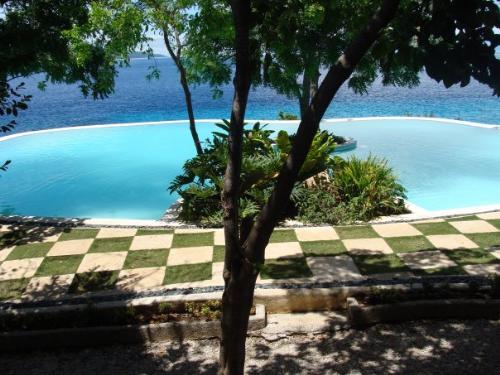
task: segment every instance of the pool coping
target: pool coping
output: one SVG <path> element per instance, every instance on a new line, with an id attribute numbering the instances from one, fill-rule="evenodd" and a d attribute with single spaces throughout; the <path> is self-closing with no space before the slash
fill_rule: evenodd
<path id="1" fill-rule="evenodd" d="M 0 222 L 17 223 L 31 223 L 51 225 L 55 224 L 73 226 L 77 225 L 98 227 L 107 226 L 148 227 L 172 227 L 177 228 L 186 227 L 195 228 L 195 225 L 176 221 L 169 212 L 179 202 L 175 202 L 172 206 L 168 208 L 165 214 L 159 220 L 152 220 L 117 218 L 76 218 L 13 215 L 9 216 L 0 215 Z M 382 217 L 369 222 L 384 223 L 443 218 L 451 216 L 476 214 L 500 211 L 500 204 L 464 207 L 445 210 L 429 211 L 418 206 L 409 201 L 405 202 L 411 213 L 399 215 Z M 87 129 L 95 129 L 138 126 L 159 126 L 169 124 L 188 124 L 189 120 L 168 120 L 162 121 L 99 124 L 46 129 L 16 133 L 0 137 L 0 142 L 26 136 L 57 132 Z M 327 124 L 345 122 L 360 122 L 378 120 L 418 120 L 474 127 L 486 129 L 500 130 L 500 125 L 487 124 L 483 123 L 436 117 L 398 116 L 373 116 L 371 117 L 337 118 L 325 119 L 321 122 Z M 247 122 L 263 122 L 271 124 L 284 124 L 295 125 L 299 124 L 301 120 L 258 120 L 248 119 Z M 210 123 L 222 121 L 219 119 L 198 119 L 197 123 Z M 295 222 L 285 226 L 301 226 Z"/>
<path id="2" fill-rule="evenodd" d="M 133 122 L 86 125 L 69 126 L 65 127 L 45 129 L 32 131 L 21 132 L 0 137 L 0 142 L 25 136 L 56 132 L 79 130 L 92 128 L 97 129 L 119 127 L 144 126 L 157 126 L 169 124 L 189 124 L 189 120 L 166 120 L 164 121 Z M 340 118 L 331 118 L 320 121 L 325 124 L 344 122 L 358 122 L 378 120 L 419 120 L 467 126 L 488 129 L 500 130 L 500 125 L 490 124 L 437 117 L 400 116 L 399 116 L 374 116 L 370 117 Z M 248 119 L 247 122 L 263 122 L 271 124 L 285 124 L 296 125 L 300 123 L 300 120 L 268 120 L 264 119 L 260 120 Z M 198 119 L 196 123 L 209 123 L 220 122 L 222 119 Z"/>

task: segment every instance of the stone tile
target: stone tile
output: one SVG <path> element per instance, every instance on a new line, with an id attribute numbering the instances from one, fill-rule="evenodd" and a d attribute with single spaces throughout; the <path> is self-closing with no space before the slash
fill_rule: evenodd
<path id="1" fill-rule="evenodd" d="M 404 262 L 407 266 L 413 269 L 423 269 L 442 268 L 453 267 L 458 265 L 450 259 L 444 254 L 439 251 L 424 251 L 422 252 L 402 253 L 398 255 Z"/>
<path id="2" fill-rule="evenodd" d="M 350 256 L 346 255 L 340 255 L 333 257 L 314 257 L 306 258 L 307 263 L 313 274 L 315 279 L 319 281 L 341 280 L 344 281 L 364 279 L 356 265 Z"/>
<path id="3" fill-rule="evenodd" d="M 61 235 L 61 233 L 57 233 L 55 234 L 49 235 L 44 237 L 42 241 L 43 242 L 47 243 L 50 242 L 57 242 L 59 239 Z"/>
<path id="4" fill-rule="evenodd" d="M 164 234 L 162 235 L 148 235 L 138 236 L 134 237 L 131 245 L 130 250 L 140 250 L 157 249 L 161 249 L 170 248 L 172 244 L 173 236 L 172 234 Z"/>
<path id="5" fill-rule="evenodd" d="M 213 246 L 202 246 L 200 247 L 196 247 L 174 248 L 171 249 L 167 260 L 167 266 L 183 265 L 188 264 L 204 263 L 212 261 L 213 253 Z"/>
<path id="6" fill-rule="evenodd" d="M 216 263 L 212 263 L 212 281 L 216 282 L 218 284 L 223 285 L 224 282 L 223 277 L 224 263 L 222 262 L 214 262 Z"/>
<path id="7" fill-rule="evenodd" d="M 459 221 L 451 222 L 449 223 L 462 233 L 468 234 L 469 233 L 481 233 L 496 232 L 499 230 L 489 223 L 483 220 L 471 220 L 467 221 Z"/>
<path id="8" fill-rule="evenodd" d="M 477 264 L 473 265 L 467 265 L 463 266 L 464 269 L 468 274 L 473 275 L 483 275 L 496 274 L 500 274 L 500 264 Z"/>
<path id="9" fill-rule="evenodd" d="M 478 248 L 479 246 L 463 235 L 450 234 L 448 235 L 430 235 L 426 237 L 436 248 L 444 250 L 467 249 Z"/>
<path id="10" fill-rule="evenodd" d="M 333 227 L 312 227 L 310 228 L 296 228 L 295 231 L 297 237 L 299 241 L 310 241 L 331 240 L 336 240 L 340 238 Z"/>
<path id="11" fill-rule="evenodd" d="M 265 251 L 265 259 L 289 258 L 292 257 L 302 257 L 303 253 L 299 243 L 297 242 L 278 242 L 274 243 L 269 243 Z"/>
<path id="12" fill-rule="evenodd" d="M 120 270 L 123 266 L 128 252 L 108 252 L 106 253 L 98 253 L 86 254 L 83 259 L 77 271 L 78 273 L 91 272 L 109 271 Z"/>
<path id="13" fill-rule="evenodd" d="M 15 248 L 15 246 L 11 246 L 13 247 L 9 247 L 1 249 L 0 250 L 0 262 L 4 261 Z"/>
<path id="14" fill-rule="evenodd" d="M 41 242 L 45 243 L 54 242 L 58 241 L 62 233 L 61 232 L 57 232 L 55 228 L 50 228 L 42 230 L 36 228 L 27 231 L 27 236 L 26 234 L 27 239 L 26 244 L 37 243 L 41 243 Z M 30 240 L 30 236 L 32 236 L 33 240 Z"/>
<path id="15" fill-rule="evenodd" d="M 493 212 L 480 214 L 477 215 L 478 217 L 484 220 L 491 220 L 500 219 L 500 211 L 495 211 L 497 212 Z"/>
<path id="16" fill-rule="evenodd" d="M 58 298 L 64 296 L 67 292 L 71 284 L 75 274 L 67 274 L 65 275 L 35 277 L 31 278 L 23 295 L 23 299 L 32 300 L 51 298 Z"/>
<path id="17" fill-rule="evenodd" d="M 40 227 L 32 227 L 26 230 L 26 237 L 27 243 L 46 242 L 54 242 L 58 240 L 62 233 L 61 228 L 49 227 Z M 32 241 L 29 240 L 32 239 Z"/>
<path id="18" fill-rule="evenodd" d="M 123 270 L 119 273 L 118 280 L 116 284 L 118 289 L 136 291 L 161 286 L 163 282 L 165 275 L 165 267 L 149 267 L 147 268 L 137 268 L 133 269 Z"/>
<path id="19" fill-rule="evenodd" d="M 423 234 L 414 227 L 409 224 L 405 223 L 392 223 L 390 224 L 382 224 L 372 225 L 372 227 L 380 236 L 385 237 L 394 237 L 415 236 L 421 235 Z"/>
<path id="20" fill-rule="evenodd" d="M 500 259 L 500 250 L 495 250 L 493 251 L 489 252 L 496 258 Z"/>
<path id="21" fill-rule="evenodd" d="M 30 258 L 26 259 L 14 260 L 9 261 L 5 261 L 0 264 L 0 281 L 7 280 L 15 279 L 28 278 L 32 277 L 42 262 L 44 258 Z"/>
<path id="22" fill-rule="evenodd" d="M 94 240 L 92 239 L 78 239 L 76 240 L 60 241 L 55 243 L 53 247 L 51 248 L 47 254 L 47 256 L 53 256 L 74 255 L 83 254 L 87 253 Z"/>
<path id="23" fill-rule="evenodd" d="M 393 253 L 392 249 L 389 246 L 382 238 L 368 238 L 364 239 L 350 239 L 342 241 L 349 252 L 356 254 L 366 255 L 373 254 L 389 254 Z"/>
<path id="24" fill-rule="evenodd" d="M 137 229 L 133 228 L 102 228 L 97 235 L 96 238 L 108 238 L 129 237 L 133 237 L 137 233 Z"/>
<path id="25" fill-rule="evenodd" d="M 180 229 L 175 229 L 174 233 L 181 234 L 190 234 L 203 233 L 214 232 L 214 229 L 193 228 L 178 228 Z"/>
<path id="26" fill-rule="evenodd" d="M 225 245 L 225 241 L 224 232 L 222 229 L 219 229 L 214 232 L 214 245 L 217 246 L 223 246 Z"/>

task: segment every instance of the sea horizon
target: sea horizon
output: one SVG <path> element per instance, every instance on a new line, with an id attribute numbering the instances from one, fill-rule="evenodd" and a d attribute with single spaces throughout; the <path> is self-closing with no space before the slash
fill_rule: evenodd
<path id="1" fill-rule="evenodd" d="M 183 93 L 175 66 L 169 57 L 158 57 L 153 60 L 142 58 L 131 59 L 130 67 L 120 68 L 116 83 L 115 92 L 102 101 L 83 97 L 77 85 L 55 84 L 49 83 L 44 91 L 36 89 L 37 83 L 44 79 L 41 74 L 23 79 L 26 84 L 26 93 L 32 94 L 33 98 L 27 110 L 20 113 L 17 119 L 18 126 L 13 132 L 20 132 L 53 128 L 128 122 L 167 121 L 187 120 Z M 393 116 L 439 117 L 499 125 L 500 121 L 500 99 L 491 95 L 491 89 L 474 81 L 465 88 L 454 86 L 448 89 L 422 74 L 420 85 L 414 88 L 383 86 L 378 79 L 365 95 L 358 95 L 345 86 L 339 92 L 325 114 L 324 118 L 343 118 Z M 277 119 L 280 111 L 299 115 L 298 100 L 281 95 L 271 88 L 259 86 L 251 89 L 246 117 L 253 120 L 263 119 L 268 120 Z M 207 85 L 192 87 L 194 112 L 197 119 L 220 119 L 229 117 L 233 90 L 232 83 L 222 86 L 223 94 L 219 99 L 212 99 L 211 88 Z M 160 80 L 147 80 L 148 68 L 154 62 L 160 71 Z"/>

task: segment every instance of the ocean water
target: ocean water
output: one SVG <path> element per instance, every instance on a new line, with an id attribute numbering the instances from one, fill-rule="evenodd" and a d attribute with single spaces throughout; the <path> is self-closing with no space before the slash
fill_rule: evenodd
<path id="1" fill-rule="evenodd" d="M 77 129 L 66 131 L 37 133 L 0 142 L 1 154 L 10 156 L 14 163 L 8 172 L 2 175 L 0 183 L 0 213 L 26 215 L 99 218 L 158 219 L 177 197 L 168 193 L 167 188 L 175 176 L 181 172 L 184 161 L 195 153 L 194 147 L 185 123 L 169 123 L 160 125 Z M 357 150 L 345 154 L 365 157 L 371 154 L 386 158 L 408 191 L 409 201 L 430 211 L 500 203 L 500 131 L 424 120 L 371 120 L 323 124 L 323 128 L 340 135 L 352 137 L 358 141 Z M 213 129 L 213 123 L 199 123 L 199 133 L 205 139 Z M 274 130 L 285 129 L 292 132 L 296 125 L 280 123 L 271 125 Z"/>
<path id="2" fill-rule="evenodd" d="M 139 59 L 132 60 L 131 67 L 122 69 L 117 80 L 115 93 L 105 100 L 84 99 L 76 85 L 49 85 L 43 93 L 35 87 L 42 77 L 37 76 L 26 79 L 28 91 L 34 95 L 30 108 L 21 114 L 18 120 L 19 125 L 16 131 L 24 131 L 76 125 L 84 125 L 123 122 L 182 120 L 187 118 L 183 96 L 175 67 L 169 59 L 162 58 L 155 60 L 161 72 L 160 80 L 147 81 L 146 77 L 151 60 Z M 421 85 L 413 89 L 390 87 L 384 87 L 378 82 L 374 84 L 367 95 L 360 96 L 345 88 L 341 89 L 326 113 L 326 118 L 345 118 L 371 116 L 398 115 L 432 116 L 467 120 L 495 124 L 500 123 L 500 99 L 492 96 L 488 87 L 474 82 L 465 88 L 455 87 L 448 89 L 423 75 Z M 247 117 L 251 119 L 276 119 L 280 111 L 299 113 L 297 101 L 278 94 L 270 88 L 256 87 L 250 94 Z M 229 117 L 233 89 L 231 84 L 223 88 L 224 94 L 222 98 L 213 101 L 209 86 L 203 85 L 193 89 L 193 99 L 196 118 L 220 119 Z"/>

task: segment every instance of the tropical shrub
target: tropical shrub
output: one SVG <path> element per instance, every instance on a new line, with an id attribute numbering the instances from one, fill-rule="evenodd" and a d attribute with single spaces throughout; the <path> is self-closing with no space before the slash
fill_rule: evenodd
<path id="1" fill-rule="evenodd" d="M 222 212 L 220 206 L 220 196 L 223 186 L 223 180 L 227 159 L 227 141 L 229 126 L 228 121 L 215 125 L 221 130 L 213 133 L 213 138 L 207 140 L 205 146 L 205 152 L 187 161 L 184 165 L 182 174 L 176 177 L 169 187 L 170 192 L 177 192 L 183 200 L 180 215 L 180 219 L 200 224 L 206 226 L 216 226 L 222 224 Z M 250 128 L 245 128 L 242 147 L 243 151 L 240 193 L 240 213 L 242 218 L 254 217 L 260 210 L 269 197 L 281 167 L 292 146 L 293 136 L 284 131 L 280 131 L 274 140 L 274 131 L 266 129 L 266 125 L 256 123 Z M 298 184 L 332 167 L 334 162 L 333 153 L 336 143 L 332 135 L 325 131 L 317 133 L 313 141 L 313 145 L 299 174 Z"/>
<path id="2" fill-rule="evenodd" d="M 280 111 L 278 115 L 279 120 L 298 120 L 298 116 L 294 114 L 286 112 Z"/>
<path id="3" fill-rule="evenodd" d="M 295 190 L 292 198 L 294 201 L 296 209 L 296 218 L 304 223 L 317 224 L 329 223 L 333 224 L 350 223 L 356 221 L 356 212 L 354 207 L 351 207 L 350 202 L 341 202 L 338 197 L 332 190 L 331 184 L 327 182 L 323 182 L 317 185 L 305 187 L 300 187 Z"/>
<path id="4" fill-rule="evenodd" d="M 404 204 L 405 192 L 385 160 L 371 156 L 364 160 L 353 157 L 347 160 L 332 155 L 339 138 L 325 131 L 317 133 L 298 177 L 297 182 L 287 209 L 281 218 L 295 217 L 306 223 L 330 223 L 335 224 L 369 220 L 378 216 L 405 212 Z M 170 192 L 177 192 L 183 200 L 179 218 L 184 221 L 193 222 L 203 226 L 221 226 L 223 218 L 220 199 L 227 160 L 227 145 L 229 122 L 215 124 L 219 129 L 205 143 L 205 152 L 187 161 L 184 165 L 182 174 L 176 177 L 169 187 Z M 275 132 L 256 122 L 254 125 L 245 127 L 242 147 L 243 153 L 240 192 L 240 214 L 242 219 L 254 218 L 264 205 L 271 193 L 282 165 L 291 150 L 295 135 L 291 135 L 284 131 L 279 131 L 274 138 Z"/>
<path id="5" fill-rule="evenodd" d="M 300 220 L 313 223 L 330 223 L 335 224 L 359 221 L 367 221 L 379 216 L 403 213 L 407 212 L 404 202 L 405 194 L 405 189 L 398 181 L 396 176 L 385 159 L 381 159 L 370 155 L 367 159 L 360 159 L 356 157 L 351 157 L 346 160 L 338 159 L 335 168 L 328 174 L 328 178 L 320 180 L 315 186 L 306 189 L 302 188 L 296 194 L 297 215 Z"/>
<path id="6" fill-rule="evenodd" d="M 360 212 L 361 217 L 368 219 L 379 216 L 405 212 L 404 199 L 406 196 L 406 190 L 399 182 L 393 170 L 388 164 L 387 160 L 370 155 L 367 159 L 363 160 L 356 157 L 351 157 L 342 165 L 334 171 L 332 182 L 334 187 L 342 201 L 347 202 L 353 202 Z"/>

